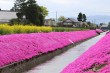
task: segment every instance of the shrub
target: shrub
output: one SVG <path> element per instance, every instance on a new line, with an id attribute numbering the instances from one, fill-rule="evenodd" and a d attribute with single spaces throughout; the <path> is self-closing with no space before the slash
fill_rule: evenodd
<path id="1" fill-rule="evenodd" d="M 31 25 L 32 26 L 28 25 L 15 25 L 11 26 L 6 24 L 1 24 L 0 27 L 0 34 L 4 35 L 5 34 L 9 34 L 22 33 L 30 33 L 43 32 L 51 32 L 52 31 L 52 27 L 39 26 L 35 26 Z"/>

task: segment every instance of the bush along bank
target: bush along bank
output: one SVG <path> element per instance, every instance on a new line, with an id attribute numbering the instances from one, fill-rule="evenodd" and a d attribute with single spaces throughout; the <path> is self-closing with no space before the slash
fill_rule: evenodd
<path id="1" fill-rule="evenodd" d="M 0 34 L 3 35 L 10 34 L 14 34 L 27 33 L 32 33 L 45 32 L 51 32 L 52 31 L 52 27 L 51 27 L 47 26 L 49 27 L 45 26 L 35 26 L 31 25 L 33 26 L 29 25 L 12 25 L 12 26 L 5 24 L 0 24 Z"/>
<path id="2" fill-rule="evenodd" d="M 54 51 L 58 49 L 63 49 L 64 47 L 69 45 L 70 44 L 74 44 L 83 40 L 85 40 L 89 38 L 93 37 L 97 35 L 96 30 L 85 30 L 87 31 L 83 31 L 67 32 L 56 32 L 44 33 L 40 33 L 24 34 L 18 34 L 8 35 L 0 36 L 0 42 L 1 40 L 0 45 L 1 45 L 0 48 L 0 68 L 2 73 L 6 73 L 3 71 L 7 70 L 5 68 L 6 68 L 11 65 L 14 66 L 12 65 L 16 66 L 18 61 L 19 62 L 21 63 L 24 60 L 28 61 L 32 59 L 31 58 L 36 56 L 37 57 L 38 57 L 43 54 L 47 54 Z M 49 55 L 50 57 L 52 56 L 50 55 Z M 8 70 L 9 70 L 11 69 L 7 69 Z M 7 72 L 9 73 L 9 71 Z"/>
<path id="3" fill-rule="evenodd" d="M 21 24 L 17 25 L 17 24 L 10 26 L 12 25 L 4 24 L 0 24 L 0 35 L 13 34 L 27 33 L 37 33 L 41 32 L 39 33 L 44 32 L 53 32 L 51 31 L 58 32 L 62 32 L 75 31 L 88 30 L 90 29 L 84 28 L 68 28 L 64 27 L 66 28 L 62 27 L 55 27 L 45 26 L 41 26 L 27 25 L 23 25 Z"/>

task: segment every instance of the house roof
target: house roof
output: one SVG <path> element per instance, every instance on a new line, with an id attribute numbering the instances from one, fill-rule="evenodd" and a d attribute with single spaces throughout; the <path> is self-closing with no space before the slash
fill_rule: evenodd
<path id="1" fill-rule="evenodd" d="M 75 19 L 73 18 L 69 18 L 64 21 L 63 22 L 71 23 L 72 22 L 79 22 Z"/>
<path id="2" fill-rule="evenodd" d="M 45 21 L 47 21 L 51 20 L 52 21 L 56 21 L 53 19 L 45 19 Z"/>
<path id="3" fill-rule="evenodd" d="M 78 22 L 76 19 L 72 18 L 67 18 L 74 22 Z"/>
<path id="4" fill-rule="evenodd" d="M 5 10 L 1 10 L 0 12 L 14 12 L 16 11 Z"/>
<path id="5" fill-rule="evenodd" d="M 100 27 L 108 27 L 108 24 L 105 24 Z"/>

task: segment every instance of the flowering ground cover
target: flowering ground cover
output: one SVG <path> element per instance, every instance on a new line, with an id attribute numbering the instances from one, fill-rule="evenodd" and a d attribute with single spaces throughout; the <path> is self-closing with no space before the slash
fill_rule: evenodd
<path id="1" fill-rule="evenodd" d="M 22 61 L 23 60 L 32 58 L 34 56 L 38 56 L 44 53 L 47 53 L 51 51 L 56 51 L 54 50 L 60 49 L 68 45 L 73 43 L 73 44 L 80 41 L 90 38 L 97 35 L 96 30 L 86 30 L 84 31 L 67 32 L 57 32 L 43 33 L 39 33 L 23 34 L 16 34 L 8 35 L 0 36 L 0 67 L 2 67 L 9 64 L 16 62 Z"/>
<path id="2" fill-rule="evenodd" d="M 72 63 L 67 66 L 61 73 L 110 73 L 110 33 L 109 33 L 104 37 L 99 41 L 99 42 L 92 46 L 89 50 L 84 53 L 77 59 Z"/>
<path id="3" fill-rule="evenodd" d="M 98 33 L 102 33 L 103 31 L 100 29 L 96 29 L 97 34 Z"/>

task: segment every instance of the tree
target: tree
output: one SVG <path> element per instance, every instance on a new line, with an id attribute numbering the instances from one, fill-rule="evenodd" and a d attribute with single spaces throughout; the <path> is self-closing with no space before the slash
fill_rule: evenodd
<path id="1" fill-rule="evenodd" d="M 110 21 L 108 24 L 108 28 L 110 31 Z"/>
<path id="2" fill-rule="evenodd" d="M 18 24 L 23 17 L 23 14 L 21 13 L 16 13 L 18 20 Z"/>
<path id="3" fill-rule="evenodd" d="M 87 19 L 85 14 L 83 14 L 82 17 L 83 17 L 82 21 L 85 22 L 86 22 Z"/>
<path id="4" fill-rule="evenodd" d="M 9 10 L 12 11 L 18 12 L 16 14 L 18 18 L 18 20 L 23 18 L 23 14 L 24 16 L 26 12 L 27 3 L 26 0 L 16 0 L 14 4 L 14 8 L 13 6 L 12 9 Z"/>
<path id="5" fill-rule="evenodd" d="M 89 20 L 87 23 L 88 25 L 92 24 Z"/>
<path id="6" fill-rule="evenodd" d="M 100 26 L 104 25 L 104 23 L 100 23 Z"/>
<path id="7" fill-rule="evenodd" d="M 18 18 L 18 19 L 22 19 L 23 16 L 27 17 L 26 18 L 26 20 L 29 24 L 30 23 L 37 25 L 43 25 L 44 21 L 44 19 L 48 14 L 48 9 L 47 11 L 46 7 L 41 6 L 41 7 L 37 4 L 35 0 L 16 0 L 14 6 L 11 10 L 18 12 L 17 14 Z"/>
<path id="8" fill-rule="evenodd" d="M 26 15 L 26 19 L 30 22 L 28 23 L 32 23 L 37 25 L 41 24 L 40 23 L 39 17 L 41 13 L 39 9 L 39 6 L 37 5 L 35 0 L 28 0 L 27 3 Z"/>
<path id="9" fill-rule="evenodd" d="M 21 8 L 23 10 L 25 9 L 23 9 L 26 4 L 26 0 L 15 0 L 14 7 L 11 7 L 13 8 L 9 10 L 12 11 L 21 12 Z"/>
<path id="10" fill-rule="evenodd" d="M 60 21 L 63 21 L 67 19 L 63 16 L 61 16 L 57 19 Z"/>
<path id="11" fill-rule="evenodd" d="M 90 28 L 92 24 L 89 20 L 87 23 Z"/>
<path id="12" fill-rule="evenodd" d="M 77 19 L 79 20 L 77 21 L 82 21 L 83 17 L 82 13 L 80 12 Z"/>
<path id="13" fill-rule="evenodd" d="M 44 18 L 45 19 L 46 15 L 47 17 L 49 12 L 46 7 L 42 6 L 40 6 L 41 11 Z"/>

